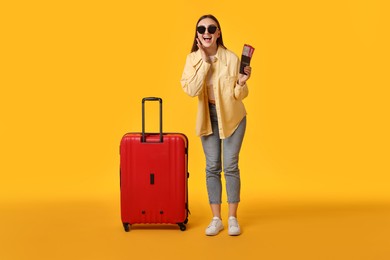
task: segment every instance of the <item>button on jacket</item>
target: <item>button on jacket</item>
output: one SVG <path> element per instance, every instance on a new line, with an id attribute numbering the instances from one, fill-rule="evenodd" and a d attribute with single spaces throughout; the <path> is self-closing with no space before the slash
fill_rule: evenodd
<path id="1" fill-rule="evenodd" d="M 248 89 L 247 85 L 241 86 L 237 83 L 240 63 L 239 59 L 236 54 L 222 47 L 218 47 L 216 57 L 216 66 L 213 84 L 218 121 L 219 133 L 221 139 L 226 138 L 233 134 L 241 121 L 246 115 L 246 111 L 242 101 L 248 94 Z M 203 61 L 199 50 L 198 50 L 187 55 L 185 67 L 182 75 L 181 84 L 184 91 L 191 97 L 198 96 L 198 108 L 196 126 L 196 134 L 199 136 L 204 136 L 212 134 L 212 130 L 210 118 L 208 93 L 205 79 L 210 68 L 211 64 Z"/>

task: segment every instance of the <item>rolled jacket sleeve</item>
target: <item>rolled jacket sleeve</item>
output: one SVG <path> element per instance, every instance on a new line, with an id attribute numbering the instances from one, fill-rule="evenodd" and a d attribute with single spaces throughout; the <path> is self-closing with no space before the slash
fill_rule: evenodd
<path id="1" fill-rule="evenodd" d="M 234 91 L 234 95 L 235 99 L 242 100 L 248 96 L 249 92 L 248 87 L 246 83 L 242 86 L 237 83 L 236 84 Z"/>

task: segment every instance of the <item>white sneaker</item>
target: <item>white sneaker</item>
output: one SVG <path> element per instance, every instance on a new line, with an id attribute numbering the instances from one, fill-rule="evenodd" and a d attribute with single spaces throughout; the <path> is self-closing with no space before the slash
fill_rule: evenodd
<path id="1" fill-rule="evenodd" d="M 228 234 L 232 236 L 236 236 L 240 235 L 241 231 L 238 222 L 237 218 L 236 218 L 232 216 L 228 218 Z"/>
<path id="2" fill-rule="evenodd" d="M 211 236 L 213 236 L 217 235 L 220 231 L 224 229 L 221 219 L 217 217 L 213 217 L 213 218 L 209 225 L 206 229 L 205 231 L 206 235 Z"/>

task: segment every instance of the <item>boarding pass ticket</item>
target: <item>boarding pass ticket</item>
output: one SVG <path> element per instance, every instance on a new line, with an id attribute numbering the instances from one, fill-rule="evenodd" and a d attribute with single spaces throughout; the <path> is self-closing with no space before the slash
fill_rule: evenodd
<path id="1" fill-rule="evenodd" d="M 242 56 L 243 55 L 248 57 L 252 57 L 254 50 L 255 49 L 251 46 L 247 44 L 245 44 L 243 48 Z"/>

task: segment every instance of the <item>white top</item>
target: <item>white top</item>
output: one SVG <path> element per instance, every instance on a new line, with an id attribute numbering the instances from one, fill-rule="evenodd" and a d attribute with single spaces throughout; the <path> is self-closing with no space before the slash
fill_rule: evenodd
<path id="1" fill-rule="evenodd" d="M 215 96 L 214 92 L 213 83 L 215 77 L 215 73 L 214 72 L 216 68 L 216 63 L 215 65 L 216 60 L 217 60 L 215 56 L 210 56 L 211 64 L 210 68 L 206 77 L 206 84 L 208 91 L 208 99 L 212 101 L 215 101 Z"/>

